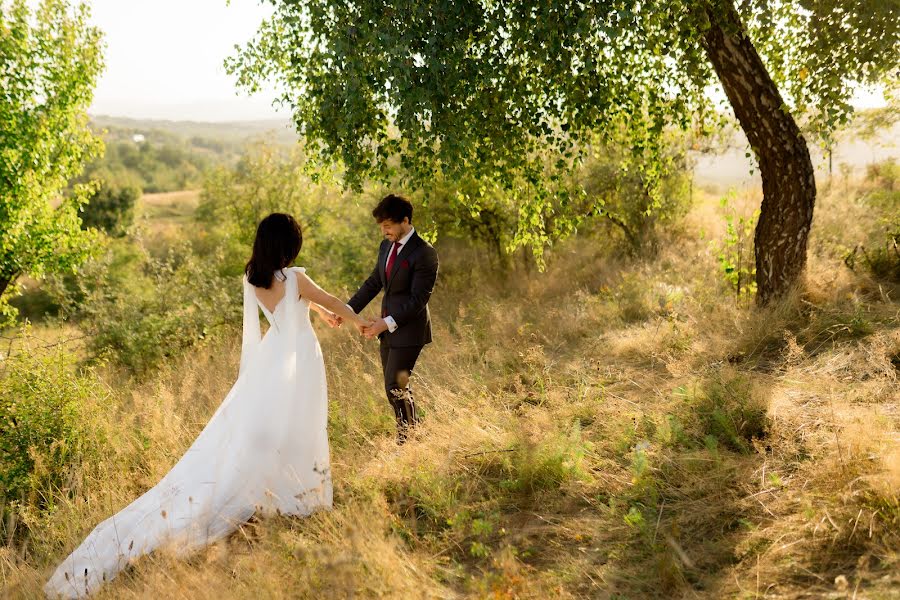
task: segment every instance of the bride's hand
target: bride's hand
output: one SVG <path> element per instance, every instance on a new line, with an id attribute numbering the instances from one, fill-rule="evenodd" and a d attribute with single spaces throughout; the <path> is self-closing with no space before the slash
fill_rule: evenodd
<path id="1" fill-rule="evenodd" d="M 323 319 L 327 322 L 329 326 L 333 328 L 341 326 L 343 322 L 343 318 L 329 311 L 324 311 L 321 315 Z"/>

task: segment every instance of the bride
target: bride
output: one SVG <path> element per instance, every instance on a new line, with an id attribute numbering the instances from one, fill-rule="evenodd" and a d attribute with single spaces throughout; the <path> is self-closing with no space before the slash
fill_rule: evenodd
<path id="1" fill-rule="evenodd" d="M 164 545 L 180 557 L 226 536 L 255 513 L 301 515 L 332 506 L 332 487 L 327 431 L 327 388 L 322 353 L 308 316 L 311 307 L 334 327 L 347 319 L 359 328 L 368 324 L 342 302 L 316 285 L 301 267 L 290 267 L 303 245 L 299 224 L 289 215 L 275 212 L 260 221 L 243 281 L 243 339 L 238 379 L 192 445 L 159 483 L 119 512 L 99 524 L 75 550 L 61 563 L 43 589 L 48 597 L 80 598 L 93 593 L 137 557 Z M 264 336 L 260 334 L 259 308 L 271 325 Z"/>

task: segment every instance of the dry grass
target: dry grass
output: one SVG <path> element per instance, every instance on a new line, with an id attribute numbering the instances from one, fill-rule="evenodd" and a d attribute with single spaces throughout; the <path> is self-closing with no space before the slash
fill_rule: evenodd
<path id="1" fill-rule="evenodd" d="M 193 225 L 193 214 L 199 203 L 200 195 L 200 190 L 187 190 L 175 192 L 143 194 L 137 203 L 135 213 L 135 219 L 141 229 L 142 236 L 154 247 L 171 247 L 185 235 L 184 227 Z"/>
<path id="2" fill-rule="evenodd" d="M 228 540 L 185 561 L 151 555 L 102 591 L 100 598 L 322 598 L 373 597 L 422 598 L 723 598 L 897 597 L 900 538 L 900 442 L 898 438 L 900 311 L 899 293 L 846 269 L 821 238 L 814 239 L 807 288 L 765 312 L 737 304 L 718 280 L 709 238 L 721 218 L 714 202 L 705 202 L 688 218 L 685 232 L 670 240 L 656 258 L 636 264 L 613 259 L 597 240 L 576 240 L 556 250 L 547 272 L 499 278 L 471 271 L 470 249 L 444 250 L 444 271 L 435 297 L 436 343 L 425 350 L 415 377 L 424 420 L 414 439 L 399 450 L 393 445 L 393 419 L 381 394 L 375 345 L 345 332 L 319 329 L 328 367 L 335 508 L 306 519 L 268 519 L 249 523 Z M 120 436 L 108 469 L 50 517 L 23 557 L 11 549 L 0 550 L 5 597 L 34 598 L 55 564 L 97 523 L 156 481 L 185 449 L 227 391 L 237 371 L 238 348 L 234 340 L 221 347 L 207 347 L 131 391 L 118 384 L 111 430 Z M 828 235 L 843 216 L 840 197 L 826 194 L 818 208 L 820 230 Z"/>

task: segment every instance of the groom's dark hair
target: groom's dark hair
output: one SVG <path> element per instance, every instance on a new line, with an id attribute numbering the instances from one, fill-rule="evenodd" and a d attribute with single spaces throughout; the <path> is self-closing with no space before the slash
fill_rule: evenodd
<path id="1" fill-rule="evenodd" d="M 412 222 L 413 210 L 412 204 L 405 198 L 399 195 L 393 194 L 389 194 L 382 199 L 377 206 L 373 209 L 372 214 L 378 223 L 388 220 L 398 223 L 402 223 L 405 218 L 409 218 L 410 223 Z"/>

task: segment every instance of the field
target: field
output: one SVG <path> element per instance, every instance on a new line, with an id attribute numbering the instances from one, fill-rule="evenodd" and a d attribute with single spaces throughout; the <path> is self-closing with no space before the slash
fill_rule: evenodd
<path id="1" fill-rule="evenodd" d="M 721 279 L 717 262 L 724 222 L 718 195 L 703 190 L 685 220 L 666 234 L 657 256 L 633 259 L 616 252 L 603 237 L 583 235 L 552 248 L 546 272 L 517 268 L 503 276 L 481 265 L 482 250 L 452 239 L 438 245 L 443 267 L 432 303 L 437 341 L 425 350 L 414 378 L 424 420 L 413 441 L 398 449 L 393 442 L 393 418 L 380 392 L 377 348 L 348 329 L 330 330 L 317 322 L 329 376 L 334 509 L 306 519 L 253 519 L 229 539 L 183 562 L 158 553 L 145 558 L 101 591 L 98 598 L 462 598 L 900 598 L 900 384 L 900 290 L 844 263 L 837 248 L 853 244 L 868 216 L 854 179 L 822 189 L 814 226 L 806 288 L 779 305 L 761 311 L 735 295 Z M 188 446 L 232 384 L 238 368 L 239 335 L 214 336 L 183 358 L 169 361 L 148 379 L 129 380 L 112 364 L 92 371 L 103 394 L 88 400 L 93 420 L 115 444 L 105 460 L 75 475 L 74 494 L 56 499 L 56 510 L 37 524 L 27 545 L 0 548 L 3 597 L 36 598 L 53 567 L 99 522 L 157 481 Z M 138 212 L 152 234 L 176 240 L 190 226 L 196 193 L 144 196 Z M 64 331 L 38 323 L 32 331 L 42 343 L 67 338 Z M 735 201 L 745 211 L 759 201 L 758 192 L 745 191 Z"/>

